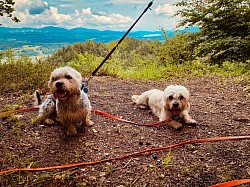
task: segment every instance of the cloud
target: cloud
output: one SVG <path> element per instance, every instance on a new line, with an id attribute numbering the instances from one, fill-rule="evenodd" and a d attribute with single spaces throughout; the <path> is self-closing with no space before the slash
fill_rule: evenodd
<path id="1" fill-rule="evenodd" d="M 57 7 L 49 6 L 47 2 L 43 2 L 40 0 L 22 0 L 17 3 L 15 8 L 16 10 L 13 15 L 18 17 L 21 21 L 20 23 L 16 23 L 12 21 L 6 17 L 0 17 L 0 23 L 3 23 L 3 26 L 12 27 L 35 27 L 54 26 L 67 28 L 82 27 L 104 30 L 108 29 L 113 30 L 126 30 L 133 20 L 129 17 L 114 13 L 109 14 L 103 11 L 95 12 L 90 8 L 80 9 L 82 10 L 76 10 L 72 13 L 60 13 Z"/>
<path id="2" fill-rule="evenodd" d="M 74 17 L 77 18 L 77 23 L 76 23 L 78 27 L 87 27 L 101 29 L 108 29 L 117 30 L 126 28 L 128 24 L 130 24 L 132 21 L 133 20 L 129 17 L 128 17 L 118 14 L 112 13 L 114 14 L 108 14 L 104 12 L 100 12 L 97 14 L 95 14 L 93 13 L 91 8 L 82 9 L 81 13 L 78 12 L 80 11 L 75 11 L 75 13 Z"/>
<path id="3" fill-rule="evenodd" d="M 44 2 L 40 0 L 23 0 L 21 1 L 17 1 L 15 4 L 14 8 L 18 11 L 28 11 L 30 15 L 36 14 L 40 14 L 45 11 L 45 10 L 49 8 L 48 5 L 48 4 L 45 0 Z"/>
<path id="4" fill-rule="evenodd" d="M 110 3 L 117 4 L 147 4 L 147 1 L 143 0 L 135 0 L 137 1 L 133 0 L 110 0 Z"/>
<path id="5" fill-rule="evenodd" d="M 12 14 L 22 21 L 18 23 L 13 22 L 10 18 L 4 16 L 0 16 L 0 22 L 6 27 L 32 27 L 37 28 L 47 26 L 52 26 L 68 28 L 83 27 L 104 30 L 119 30 L 123 31 L 127 30 L 142 11 L 145 6 L 149 1 L 147 0 L 105 0 L 99 1 L 89 0 L 83 2 L 79 0 L 72 1 L 66 0 L 17 0 L 15 6 L 16 11 Z M 158 28 L 158 25 L 168 28 L 172 28 L 172 25 L 176 24 L 178 20 L 177 18 L 170 18 L 170 16 L 177 11 L 177 7 L 170 5 L 170 1 L 177 1 L 175 0 L 159 0 L 154 2 L 154 6 L 153 4 L 154 11 L 148 11 L 138 23 L 133 30 L 154 30 Z M 108 3 L 113 6 L 106 7 Z"/>
<path id="6" fill-rule="evenodd" d="M 44 11 L 40 14 L 30 14 L 30 13 L 27 9 L 23 12 L 17 12 L 17 17 L 22 21 L 19 23 L 14 25 L 19 25 L 22 27 L 40 27 L 49 26 L 54 25 L 52 26 L 62 25 L 67 23 L 67 21 L 71 21 L 71 16 L 58 13 L 58 9 L 55 7 L 50 7 Z M 15 24 L 11 22 L 8 24 L 12 25 Z"/>
<path id="7" fill-rule="evenodd" d="M 156 9 L 155 7 L 155 14 L 158 15 L 167 15 L 171 16 L 175 14 L 179 9 L 180 11 L 180 8 L 170 4 L 165 4 L 163 5 L 158 5 Z"/>

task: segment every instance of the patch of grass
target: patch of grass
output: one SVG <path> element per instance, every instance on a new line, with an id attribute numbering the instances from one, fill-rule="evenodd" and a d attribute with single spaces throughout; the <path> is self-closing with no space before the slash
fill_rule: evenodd
<path id="1" fill-rule="evenodd" d="M 23 101 L 24 102 L 25 102 L 29 103 L 31 99 L 31 98 L 30 94 L 24 93 L 22 93 L 21 97 Z"/>
<path id="2" fill-rule="evenodd" d="M 38 116 L 33 118 L 32 117 L 31 122 L 33 125 L 38 123 L 41 122 L 42 118 L 41 120 L 41 117 Z"/>
<path id="3" fill-rule="evenodd" d="M 22 128 L 24 124 L 24 122 L 20 121 L 16 122 L 15 124 L 12 129 L 14 134 L 16 137 L 17 138 L 19 139 L 20 137 L 20 133 Z M 17 117 L 16 121 L 19 119 Z"/>
<path id="4" fill-rule="evenodd" d="M 3 106 L 0 110 L 0 111 L 2 114 L 0 115 L 1 119 L 6 120 L 10 122 L 14 122 L 18 120 L 18 117 L 14 115 L 14 111 L 21 108 L 23 106 L 17 105 L 5 105 L 7 106 Z"/>
<path id="5" fill-rule="evenodd" d="M 2 118 L 0 119 L 7 120 L 9 118 L 10 118 L 14 115 L 14 111 L 7 111 L 3 113 L 2 113 L 0 117 Z"/>
<path id="6" fill-rule="evenodd" d="M 242 90 L 247 93 L 248 96 L 250 96 L 250 86 L 248 86 Z"/>
<path id="7" fill-rule="evenodd" d="M 231 180 L 231 173 L 227 167 L 223 167 L 223 173 L 220 177 L 225 181 L 226 181 L 226 182 Z"/>
<path id="8" fill-rule="evenodd" d="M 111 175 L 114 169 L 113 170 L 113 166 L 112 163 L 107 163 L 106 169 L 106 173 L 107 175 Z"/>
<path id="9" fill-rule="evenodd" d="M 163 163 L 163 164 L 166 169 L 169 165 L 172 159 L 171 150 L 172 149 L 170 149 L 167 155 L 164 159 L 162 163 Z"/>

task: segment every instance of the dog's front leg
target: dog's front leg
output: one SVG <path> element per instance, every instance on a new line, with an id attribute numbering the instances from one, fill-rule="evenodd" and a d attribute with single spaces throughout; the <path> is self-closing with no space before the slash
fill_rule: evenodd
<path id="1" fill-rule="evenodd" d="M 192 118 L 185 109 L 183 112 L 183 119 L 186 124 L 190 124 L 193 125 L 191 124 L 195 125 L 197 122 L 193 119 Z"/>
<path id="2" fill-rule="evenodd" d="M 70 123 L 65 125 L 66 129 L 66 132 L 67 136 L 73 136 L 77 134 L 76 128 L 74 124 Z"/>
<path id="3" fill-rule="evenodd" d="M 178 129 L 182 128 L 182 125 L 177 121 L 172 119 L 170 122 L 167 122 L 167 126 L 168 125 L 174 128 L 174 129 Z M 163 110 L 160 115 L 159 120 L 162 121 L 166 120 L 166 119 L 170 118 L 171 114 L 170 116 L 171 113 L 167 111 L 165 111 Z"/>
<path id="4" fill-rule="evenodd" d="M 82 125 L 91 126 L 94 124 L 91 120 L 90 117 L 91 119 L 91 113 L 89 110 L 88 112 L 85 119 L 81 122 L 84 124 Z"/>

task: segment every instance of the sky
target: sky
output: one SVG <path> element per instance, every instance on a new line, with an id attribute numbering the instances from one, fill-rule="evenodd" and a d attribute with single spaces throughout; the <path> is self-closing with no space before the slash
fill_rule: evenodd
<path id="1" fill-rule="evenodd" d="M 18 17 L 22 21 L 18 23 L 15 23 L 5 16 L 0 16 L 0 23 L 5 27 L 26 27 L 39 28 L 47 26 L 52 26 L 65 28 L 69 29 L 79 27 L 102 30 L 126 31 L 134 22 L 144 10 L 151 0 L 13 0 L 16 2 L 14 6 L 15 10 L 13 15 Z M 137 31 L 141 30 L 148 31 L 155 31 L 160 29 L 158 28 L 163 28 L 167 30 L 174 30 L 181 17 L 172 17 L 174 13 L 178 10 L 178 7 L 172 5 L 179 0 L 154 0 L 150 10 L 145 13 L 138 23 L 132 30 Z"/>

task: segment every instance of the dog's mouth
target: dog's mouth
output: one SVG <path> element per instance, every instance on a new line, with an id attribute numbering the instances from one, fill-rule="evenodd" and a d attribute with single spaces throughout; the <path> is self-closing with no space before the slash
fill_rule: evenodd
<path id="1" fill-rule="evenodd" d="M 175 116 L 179 116 L 181 112 L 181 110 L 179 109 L 172 109 L 171 111 L 174 117 Z"/>
<path id="2" fill-rule="evenodd" d="M 68 96 L 68 92 L 64 90 L 60 89 L 59 88 L 56 92 L 58 98 L 64 98 Z"/>

